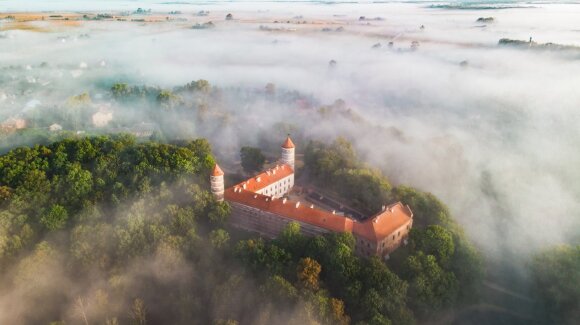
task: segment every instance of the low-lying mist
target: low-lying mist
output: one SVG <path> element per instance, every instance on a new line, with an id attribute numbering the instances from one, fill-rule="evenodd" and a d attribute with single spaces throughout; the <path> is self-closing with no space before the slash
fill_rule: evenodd
<path id="1" fill-rule="evenodd" d="M 72 24 L 47 19 L 18 25 L 5 19 L 0 24 L 0 120 L 54 109 L 72 96 L 87 92 L 95 104 L 110 105 L 114 115 L 131 116 L 136 124 L 144 121 L 138 106 L 115 103 L 108 90 L 116 82 L 169 89 L 203 78 L 222 90 L 227 105 L 220 109 L 229 116 L 228 123 L 212 124 L 187 121 L 167 110 L 162 123 L 175 123 L 183 138 L 207 135 L 220 159 L 234 161 L 240 146 L 261 144 L 260 139 L 271 133 L 270 142 L 278 142 L 277 123 L 291 123 L 303 140 L 316 139 L 330 141 L 340 135 L 351 140 L 370 165 L 381 169 L 394 184 L 408 184 L 440 196 L 487 258 L 500 260 L 527 255 L 549 245 L 579 241 L 580 181 L 580 130 L 579 53 L 534 50 L 518 47 L 498 47 L 501 38 L 580 45 L 577 19 L 580 9 L 572 5 L 535 4 L 531 7 L 496 10 L 449 10 L 430 8 L 421 3 L 339 4 L 214 3 L 205 5 L 132 3 L 112 4 L 108 11 L 98 2 L 102 12 L 133 11 L 140 7 L 154 9 L 147 21 L 103 21 L 81 20 Z M 265 100 L 259 96 L 269 82 L 280 92 L 297 92 L 310 103 L 300 108 L 295 101 Z M 344 100 L 344 113 L 323 114 L 318 107 L 334 103 L 338 99 Z M 191 29 L 195 23 L 214 22 L 214 29 Z M 494 16 L 494 23 L 475 22 L 480 16 Z M 329 108 L 330 112 L 340 110 L 340 103 Z M 209 16 L 197 15 L 200 10 L 209 10 Z M 233 14 L 233 20 L 224 20 L 227 13 Z"/>

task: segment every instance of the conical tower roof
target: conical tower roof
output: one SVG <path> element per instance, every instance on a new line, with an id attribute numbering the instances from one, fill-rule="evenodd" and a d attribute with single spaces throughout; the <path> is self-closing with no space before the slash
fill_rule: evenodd
<path id="1" fill-rule="evenodd" d="M 224 173 L 217 163 L 216 163 L 211 174 L 213 176 L 223 176 L 224 174 Z"/>
<path id="2" fill-rule="evenodd" d="M 293 142 L 290 137 L 289 135 L 283 144 L 282 143 L 282 148 L 288 149 L 295 148 L 295 146 Z"/>

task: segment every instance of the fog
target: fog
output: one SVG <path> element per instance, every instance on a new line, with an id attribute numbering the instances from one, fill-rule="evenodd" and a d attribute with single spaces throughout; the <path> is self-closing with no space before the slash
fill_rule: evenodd
<path id="1" fill-rule="evenodd" d="M 125 1 L 64 1 L 39 4 L 33 1 L 2 1 L 1 11 L 55 10 L 113 12 L 152 8 L 151 17 L 159 17 L 159 22 L 80 21 L 72 25 L 46 20 L 27 24 L 35 28 L 16 28 L 8 22 L 0 22 L 0 68 L 4 69 L 0 78 L 0 116 L 2 120 L 34 108 L 48 110 L 85 91 L 97 102 L 111 102 L 106 90 L 115 82 L 172 88 L 201 78 L 224 90 L 243 89 L 227 97 L 229 105 L 222 109 L 233 117 L 229 125 L 198 124 L 168 115 L 185 137 L 208 136 L 221 160 L 231 163 L 241 145 L 256 145 L 281 122 L 293 124 L 302 138 L 330 141 L 340 135 L 352 140 L 369 165 L 381 169 L 394 184 L 408 184 L 433 193 L 445 202 L 467 233 L 489 260 L 501 262 L 519 256 L 525 257 L 543 247 L 568 242 L 577 242 L 580 237 L 580 150 L 580 91 L 580 51 L 554 51 L 498 46 L 500 38 L 580 46 L 579 7 L 572 4 L 528 3 L 509 2 L 513 7 L 487 10 L 430 8 L 430 3 L 307 3 L 217 2 L 181 4 Z M 321 117 L 315 108 L 299 109 L 291 102 L 238 99 L 240 95 L 263 90 L 267 83 L 275 84 L 277 90 L 297 91 L 312 100 L 313 106 L 328 105 L 341 98 L 357 119 L 338 114 Z M 211 20 L 216 28 L 196 31 L 190 26 Z M 182 20 L 166 20 L 168 11 L 180 11 Z M 131 107 L 136 124 L 141 121 L 138 108 Z M 480 17 L 494 17 L 494 23 L 475 22 Z M 200 9 L 210 11 L 209 16 L 195 16 Z M 420 42 L 417 50 L 411 51 L 412 41 Z M 227 13 L 235 15 L 233 21 L 224 21 Z M 23 85 L 33 85 L 34 91 L 23 90 Z M 281 139 L 274 137 L 267 139 L 273 143 Z"/>

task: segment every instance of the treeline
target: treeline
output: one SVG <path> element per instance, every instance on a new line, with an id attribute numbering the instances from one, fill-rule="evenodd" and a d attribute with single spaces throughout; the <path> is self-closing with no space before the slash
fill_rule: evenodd
<path id="1" fill-rule="evenodd" d="M 313 310 L 300 297 L 295 307 L 266 302 L 275 288 L 259 282 L 238 263 L 230 244 L 230 234 L 224 228 L 229 211 L 228 204 L 216 202 L 208 191 L 207 179 L 214 162 L 208 143 L 203 139 L 172 144 L 138 143 L 131 136 L 117 136 L 80 139 L 67 139 L 50 145 L 15 149 L 0 158 L 1 209 L 0 214 L 0 324 L 90 324 L 233 324 L 312 323 L 330 315 L 329 309 Z M 333 299 L 327 306 L 339 314 L 343 306 Z"/>
<path id="2" fill-rule="evenodd" d="M 49 323 L 54 324 L 87 323 L 110 324 L 262 324 L 285 323 L 292 324 L 349 323 L 343 300 L 332 297 L 317 278 L 322 269 L 317 261 L 304 259 L 290 272 L 288 277 L 265 278 L 247 263 L 249 259 L 242 248 L 246 242 L 235 245 L 225 225 L 230 207 L 225 203 L 216 202 L 208 191 L 207 179 L 214 162 L 209 145 L 204 139 L 171 144 L 139 143 L 131 136 L 122 136 L 67 139 L 51 144 L 13 150 L 0 157 L 0 323 L 15 324 Z M 281 250 L 268 249 L 271 266 L 286 254 Z M 291 243 L 288 235 L 286 247 L 293 253 L 300 249 L 298 243 Z M 259 239 L 253 239 L 263 247 L 271 245 Z M 285 289 L 292 291 L 289 302 L 284 295 Z M 361 262 L 351 254 L 350 259 Z"/>
<path id="3" fill-rule="evenodd" d="M 0 158 L 0 323 L 189 324 L 193 323 L 214 324 L 412 324 L 416 320 L 474 298 L 469 290 L 477 287 L 481 272 L 479 258 L 448 215 L 447 209 L 432 196 L 406 188 L 393 188 L 378 172 L 365 170 L 346 141 L 340 141 L 330 146 L 311 144 L 307 168 L 314 168 L 312 154 L 320 155 L 321 162 L 339 159 L 335 169 L 353 176 L 347 180 L 360 185 L 370 178 L 371 188 L 381 188 L 376 193 L 387 199 L 397 196 L 414 209 L 416 226 L 411 235 L 411 245 L 399 250 L 387 264 L 375 258 L 364 259 L 354 255 L 354 238 L 349 234 L 334 234 L 312 238 L 302 236 L 298 224 L 291 224 L 280 238 L 269 242 L 228 228 L 226 222 L 231 208 L 225 203 L 216 202 L 208 191 L 208 176 L 214 162 L 209 144 L 204 140 L 184 141 L 170 144 L 140 143 L 129 136 L 66 139 L 52 144 L 12 150 Z M 365 193 L 356 200 L 374 197 Z"/>
<path id="4" fill-rule="evenodd" d="M 447 207 L 432 194 L 419 191 L 410 187 L 402 186 L 394 187 L 380 171 L 370 168 L 360 161 L 351 143 L 340 138 L 330 145 L 311 141 L 305 149 L 305 168 L 310 177 L 321 187 L 331 190 L 352 206 L 371 215 L 380 211 L 382 205 L 400 201 L 410 206 L 414 216 L 413 228 L 410 235 L 410 249 L 399 249 L 388 264 L 409 286 L 409 304 L 418 316 L 427 315 L 431 312 L 476 301 L 483 276 L 483 259 L 466 237 L 462 229 L 452 218 Z"/>
<path id="5" fill-rule="evenodd" d="M 123 135 L 113 137 L 69 138 L 52 144 L 18 148 L 0 157 L 0 206 L 1 220 L 0 263 L 1 269 L 5 269 L 13 257 L 49 232 L 64 229 L 70 229 L 76 224 L 91 216 L 100 215 L 104 221 L 110 221 L 106 216 L 127 200 L 150 193 L 153 189 L 200 175 L 206 175 L 214 163 L 209 144 L 204 140 L 196 140 L 184 143 L 180 146 L 152 143 L 137 143 L 134 137 Z"/>

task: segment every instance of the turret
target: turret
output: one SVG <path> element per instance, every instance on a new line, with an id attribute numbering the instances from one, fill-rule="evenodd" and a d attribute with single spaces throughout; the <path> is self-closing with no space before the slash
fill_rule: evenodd
<path id="1" fill-rule="evenodd" d="M 224 197 L 224 173 L 221 169 L 218 164 L 215 164 L 214 168 L 210 176 L 211 190 L 211 192 L 218 201 L 223 201 Z"/>
<path id="2" fill-rule="evenodd" d="M 294 171 L 295 167 L 295 146 L 291 139 L 289 135 L 281 147 L 282 149 L 281 162 L 283 163 L 291 166 Z"/>

